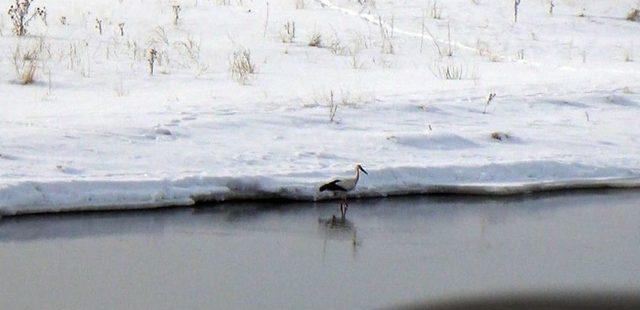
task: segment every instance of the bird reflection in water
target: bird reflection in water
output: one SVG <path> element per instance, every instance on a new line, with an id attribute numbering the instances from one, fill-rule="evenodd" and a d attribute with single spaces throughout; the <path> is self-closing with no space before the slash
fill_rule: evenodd
<path id="1" fill-rule="evenodd" d="M 354 259 L 356 258 L 357 250 L 361 243 L 357 236 L 357 231 L 353 222 L 341 216 L 340 217 L 333 215 L 329 218 L 319 218 L 318 222 L 320 232 L 323 236 L 323 261 L 326 255 L 327 245 L 329 240 L 340 242 L 342 244 L 349 243 L 351 248 Z"/>

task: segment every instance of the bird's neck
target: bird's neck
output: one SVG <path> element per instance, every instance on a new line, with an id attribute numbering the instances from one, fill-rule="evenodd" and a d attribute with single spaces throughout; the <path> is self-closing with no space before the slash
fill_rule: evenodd
<path id="1" fill-rule="evenodd" d="M 354 169 L 357 171 L 355 171 L 356 175 L 355 177 L 356 183 L 359 178 L 360 174 L 360 170 L 358 168 Z"/>

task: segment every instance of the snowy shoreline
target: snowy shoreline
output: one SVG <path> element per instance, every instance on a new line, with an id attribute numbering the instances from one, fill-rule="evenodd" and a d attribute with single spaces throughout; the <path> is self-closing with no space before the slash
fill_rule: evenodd
<path id="1" fill-rule="evenodd" d="M 148 180 L 142 181 L 106 180 L 25 181 L 0 185 L 0 215 L 14 215 L 40 213 L 116 210 L 187 206 L 203 202 L 219 202 L 239 200 L 267 200 L 276 199 L 306 201 L 332 200 L 332 196 L 317 192 L 317 186 L 327 179 L 320 172 L 303 176 L 287 175 L 228 177 L 188 177 L 172 180 Z M 473 167 L 453 166 L 430 168 L 402 167 L 370 170 L 370 175 L 364 178 L 352 197 L 367 198 L 424 194 L 444 194 L 502 196 L 561 190 L 612 188 L 640 188 L 640 173 L 633 170 L 560 164 L 555 162 L 530 162 L 510 164 L 477 166 Z"/>

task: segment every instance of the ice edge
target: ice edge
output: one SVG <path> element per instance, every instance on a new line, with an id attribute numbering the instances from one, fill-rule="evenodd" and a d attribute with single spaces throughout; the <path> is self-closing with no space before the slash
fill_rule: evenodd
<path id="1" fill-rule="evenodd" d="M 246 176 L 224 177 L 188 177 L 172 180 L 94 180 L 28 181 L 0 183 L 0 215 L 11 215 L 79 211 L 138 209 L 184 206 L 205 202 L 218 202 L 238 200 L 261 200 L 276 199 L 302 201 L 316 201 L 333 199 L 331 195 L 317 193 L 317 186 L 327 179 L 323 173 L 311 173 L 301 175 Z M 503 196 L 539 192 L 578 189 L 626 188 L 640 188 L 640 175 L 637 171 L 629 169 L 592 167 L 574 164 L 568 165 L 549 162 L 504 164 L 473 167 L 440 167 L 420 168 L 412 167 L 386 168 L 370 171 L 371 177 L 364 180 L 350 197 L 370 198 L 406 195 L 441 194 Z"/>

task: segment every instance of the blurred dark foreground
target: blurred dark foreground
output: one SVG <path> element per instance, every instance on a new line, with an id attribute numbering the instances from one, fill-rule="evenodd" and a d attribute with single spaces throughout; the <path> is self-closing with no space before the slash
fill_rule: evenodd
<path id="1" fill-rule="evenodd" d="M 454 300 L 444 300 L 436 302 L 421 303 L 399 306 L 391 309 L 418 309 L 441 310 L 504 310 L 510 309 L 515 310 L 593 310 L 600 309 L 623 310 L 640 309 L 640 293 L 624 292 L 626 293 L 575 293 L 553 294 L 534 293 L 520 294 L 502 295 L 487 297 L 480 297 L 458 298 Z"/>

